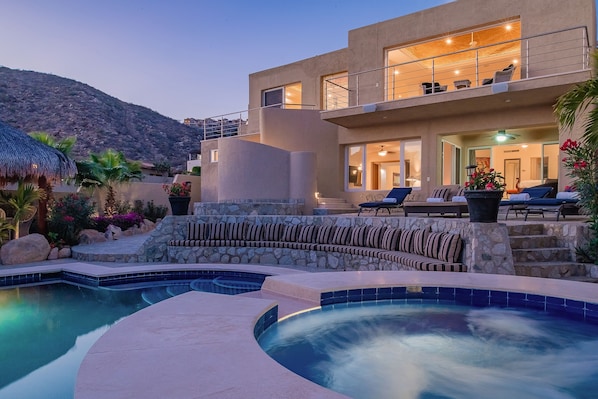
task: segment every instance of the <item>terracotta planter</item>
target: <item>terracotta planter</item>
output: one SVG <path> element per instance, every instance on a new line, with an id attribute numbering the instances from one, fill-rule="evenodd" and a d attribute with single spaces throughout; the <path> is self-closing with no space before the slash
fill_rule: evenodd
<path id="1" fill-rule="evenodd" d="M 470 220 L 471 222 L 490 223 L 496 223 L 497 221 L 500 202 L 503 196 L 503 191 L 475 190 L 465 190 L 464 195 L 467 201 Z"/>
<path id="2" fill-rule="evenodd" d="M 169 200 L 171 207 L 172 215 L 188 215 L 188 209 L 190 201 L 190 196 L 186 196 L 174 197 L 170 196 Z"/>

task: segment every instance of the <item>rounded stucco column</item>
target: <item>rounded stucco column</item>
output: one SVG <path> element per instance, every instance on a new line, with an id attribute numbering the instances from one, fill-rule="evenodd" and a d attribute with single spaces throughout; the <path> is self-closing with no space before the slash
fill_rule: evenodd
<path id="1" fill-rule="evenodd" d="M 290 188 L 289 197 L 293 200 L 303 200 L 305 205 L 304 210 L 305 214 L 309 215 L 313 214 L 313 209 L 317 206 L 316 202 L 315 193 L 317 189 L 317 169 L 316 154 L 313 152 L 292 152 L 290 155 Z"/>

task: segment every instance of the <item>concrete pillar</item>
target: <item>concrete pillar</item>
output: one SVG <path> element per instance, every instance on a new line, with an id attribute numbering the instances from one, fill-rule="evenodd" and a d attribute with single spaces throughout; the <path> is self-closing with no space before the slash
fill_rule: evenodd
<path id="1" fill-rule="evenodd" d="M 305 215 L 313 215 L 313 210 L 317 205 L 315 197 L 315 193 L 317 189 L 317 167 L 316 154 L 312 152 L 298 151 L 300 152 L 291 152 L 290 157 L 289 196 L 290 200 L 303 200 L 305 205 L 304 209 Z"/>

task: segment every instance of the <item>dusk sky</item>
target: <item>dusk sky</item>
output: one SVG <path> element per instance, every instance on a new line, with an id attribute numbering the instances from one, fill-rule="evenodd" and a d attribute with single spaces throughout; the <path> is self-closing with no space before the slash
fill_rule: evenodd
<path id="1" fill-rule="evenodd" d="M 404 15 L 448 2 L 444 0 L 253 0 L 218 0 L 0 0 L 0 66 L 49 73 L 79 81 L 124 101 L 147 107 L 164 115 L 179 120 L 189 117 L 202 118 L 246 110 L 248 106 L 248 78 L 249 74 L 347 47 L 348 30 Z"/>

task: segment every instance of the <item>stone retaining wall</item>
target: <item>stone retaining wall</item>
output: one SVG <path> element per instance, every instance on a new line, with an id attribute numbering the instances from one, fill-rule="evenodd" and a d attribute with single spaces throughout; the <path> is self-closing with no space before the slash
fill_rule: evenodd
<path id="1" fill-rule="evenodd" d="M 480 223 L 471 223 L 465 219 L 453 219 L 394 217 L 292 216 L 250 216 L 222 215 L 206 216 L 195 215 L 191 216 L 167 216 L 152 233 L 150 239 L 143 244 L 137 254 L 140 262 L 168 262 L 168 241 L 186 239 L 187 222 L 223 223 L 234 223 L 246 220 L 251 223 L 258 219 L 260 223 L 305 224 L 347 226 L 384 226 L 405 229 L 418 229 L 429 227 L 432 232 L 444 232 L 460 234 L 463 240 L 463 264 L 467 266 L 469 273 L 515 274 L 506 225 L 499 223 L 484 224 Z M 323 256 L 330 254 L 305 255 L 306 251 L 277 248 L 260 251 L 260 248 L 206 248 L 202 255 L 192 255 L 192 251 L 182 251 L 176 261 L 182 263 L 208 262 L 213 263 L 242 263 L 279 264 L 300 265 L 317 267 Z M 368 258 L 349 255 L 338 259 L 337 263 L 342 270 L 369 270 L 370 266 Z M 378 267 L 384 270 L 393 270 L 392 265 L 385 265 L 383 260 Z M 335 261 L 328 259 L 327 263 L 333 265 Z"/>

